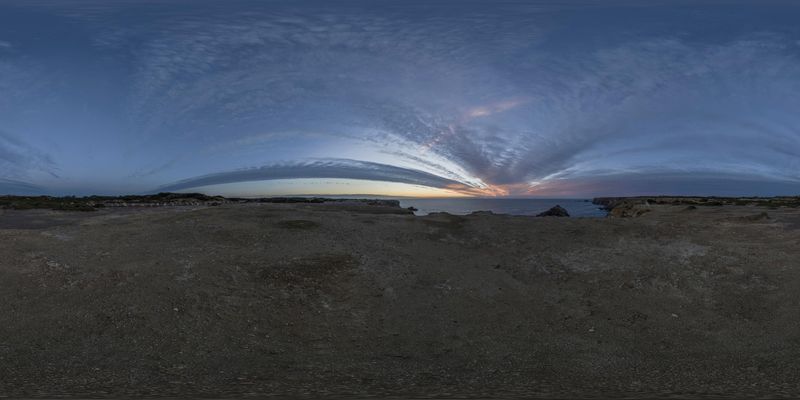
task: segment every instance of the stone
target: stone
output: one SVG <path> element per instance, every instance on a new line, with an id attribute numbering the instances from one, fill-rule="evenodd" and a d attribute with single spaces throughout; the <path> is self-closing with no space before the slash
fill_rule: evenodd
<path id="1" fill-rule="evenodd" d="M 538 217 L 546 217 L 550 216 L 561 217 L 569 217 L 569 214 L 566 209 L 565 209 L 559 205 L 557 205 L 553 207 L 546 211 L 536 215 Z"/>

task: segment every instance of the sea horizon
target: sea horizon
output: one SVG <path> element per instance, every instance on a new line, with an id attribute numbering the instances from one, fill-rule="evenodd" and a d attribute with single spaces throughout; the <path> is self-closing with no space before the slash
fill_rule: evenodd
<path id="1" fill-rule="evenodd" d="M 558 205 L 566 209 L 572 217 L 605 217 L 608 213 L 597 205 L 592 203 L 590 199 L 544 198 L 417 198 L 415 199 L 398 199 L 402 208 L 414 207 L 414 213 L 421 216 L 437 212 L 445 212 L 458 215 L 465 215 L 479 211 L 488 211 L 499 214 L 530 216 L 536 215 Z"/>

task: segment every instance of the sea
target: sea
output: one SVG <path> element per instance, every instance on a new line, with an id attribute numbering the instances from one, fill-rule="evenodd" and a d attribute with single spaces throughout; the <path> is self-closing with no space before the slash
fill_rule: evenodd
<path id="1" fill-rule="evenodd" d="M 591 202 L 591 199 L 550 199 L 538 198 L 534 199 L 508 198 L 403 198 L 398 200 L 403 208 L 412 207 L 417 208 L 416 215 L 425 215 L 436 212 L 445 212 L 458 215 L 465 215 L 477 211 L 490 211 L 497 214 L 524 215 L 535 215 L 545 211 L 556 205 L 565 208 L 572 217 L 606 217 L 607 212 Z"/>

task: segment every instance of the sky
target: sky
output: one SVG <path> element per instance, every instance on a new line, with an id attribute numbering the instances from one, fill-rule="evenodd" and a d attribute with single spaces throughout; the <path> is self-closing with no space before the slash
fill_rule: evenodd
<path id="1" fill-rule="evenodd" d="M 74 195 L 196 191 L 233 196 L 305 194 L 369 194 L 399 196 L 587 197 L 609 195 L 800 195 L 800 1 L 429 1 L 47 0 L 0 0 L 0 193 Z"/>

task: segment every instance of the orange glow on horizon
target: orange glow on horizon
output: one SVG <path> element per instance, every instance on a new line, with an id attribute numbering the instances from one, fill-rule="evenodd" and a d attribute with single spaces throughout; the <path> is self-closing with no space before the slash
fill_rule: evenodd
<path id="1" fill-rule="evenodd" d="M 489 197 L 540 197 L 569 196 L 592 189 L 597 189 L 598 184 L 592 185 L 585 182 L 575 182 L 557 179 L 549 181 L 506 184 L 487 184 L 483 183 L 479 186 L 473 186 L 463 183 L 454 183 L 441 188 L 393 182 L 350 179 L 324 179 L 302 178 L 292 179 L 233 183 L 193 188 L 188 191 L 199 191 L 209 194 L 218 194 L 230 197 L 291 196 L 295 195 L 330 196 L 372 196 L 424 198 Z"/>
<path id="2" fill-rule="evenodd" d="M 288 179 L 231 183 L 192 188 L 186 191 L 199 191 L 208 194 L 217 194 L 230 197 L 293 196 L 311 195 L 322 196 L 388 196 L 426 198 L 459 197 L 469 197 L 474 196 L 463 190 L 467 185 L 442 188 L 438 188 L 394 182 L 336 178 L 326 179 L 304 178 Z"/>

